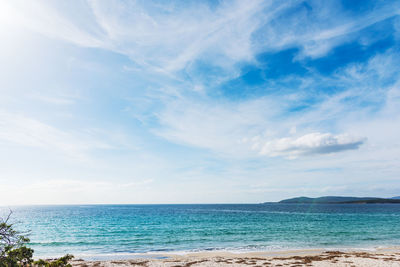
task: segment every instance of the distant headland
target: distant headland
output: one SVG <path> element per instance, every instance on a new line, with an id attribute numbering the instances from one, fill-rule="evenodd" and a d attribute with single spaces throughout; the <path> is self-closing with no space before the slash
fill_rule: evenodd
<path id="1" fill-rule="evenodd" d="M 355 197 L 333 196 L 326 196 L 314 198 L 307 197 L 301 196 L 303 197 L 299 197 L 281 200 L 277 203 L 288 204 L 362 204 L 385 203 L 396 203 L 400 204 L 400 196 L 389 198 L 367 197 Z"/>

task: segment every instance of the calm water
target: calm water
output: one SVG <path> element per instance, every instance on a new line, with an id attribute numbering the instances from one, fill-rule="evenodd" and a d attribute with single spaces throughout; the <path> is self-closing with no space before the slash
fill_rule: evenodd
<path id="1" fill-rule="evenodd" d="M 221 249 L 237 251 L 242 250 L 275 250 L 293 248 L 341 248 L 346 247 L 369 248 L 384 246 L 400 245 L 400 204 L 339 205 L 259 204 L 236 205 L 225 204 L 223 205 L 104 205 L 13 207 L 13 221 L 20 221 L 17 225 L 19 230 L 30 229 L 30 236 L 36 256 L 54 256 L 68 253 L 85 256 L 102 254 L 117 255 L 152 252 L 212 250 Z M 3 217 L 8 209 L 0 208 L 0 213 Z"/>

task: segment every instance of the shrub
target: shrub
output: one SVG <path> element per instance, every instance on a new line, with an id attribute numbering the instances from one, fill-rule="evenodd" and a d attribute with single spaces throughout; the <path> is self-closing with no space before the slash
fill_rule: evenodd
<path id="1" fill-rule="evenodd" d="M 49 267 L 71 267 L 71 265 L 67 263 L 75 256 L 68 254 L 60 258 L 56 259 L 52 261 L 46 261 L 41 259 L 39 260 L 34 262 L 34 264 L 38 266 Z"/>
<path id="2" fill-rule="evenodd" d="M 74 257 L 72 255 L 68 254 L 58 259 L 50 261 L 39 259 L 41 260 L 35 261 L 33 259 L 33 254 L 34 250 L 30 248 L 26 247 L 26 245 L 29 241 L 29 238 L 25 237 L 22 233 L 17 231 L 13 229 L 13 224 L 9 223 L 9 220 L 12 214 L 11 210 L 6 219 L 0 221 L 0 267 L 13 267 L 28 266 L 32 266 L 32 264 L 36 266 L 51 267 L 70 267 L 71 265 L 67 263 Z"/>

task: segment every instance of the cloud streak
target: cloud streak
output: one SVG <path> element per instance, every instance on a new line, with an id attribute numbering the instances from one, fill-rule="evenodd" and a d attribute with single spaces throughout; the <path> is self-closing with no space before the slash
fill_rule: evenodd
<path id="1" fill-rule="evenodd" d="M 11 144 L 42 149 L 58 151 L 70 157 L 82 160 L 87 160 L 89 151 L 93 149 L 110 149 L 115 148 L 109 144 L 87 135 L 75 133 L 70 133 L 56 128 L 35 119 L 18 114 L 7 113 L 3 111 L 4 112 L 0 112 L 0 141 L 4 144 Z"/>
<path id="2" fill-rule="evenodd" d="M 377 7 L 374 11 L 358 17 L 347 17 L 342 14 L 340 5 L 333 2 L 327 2 L 322 5 L 312 1 L 306 4 L 299 1 L 252 1 L 248 4 L 241 1 L 223 1 L 215 6 L 204 3 L 187 3 L 184 8 L 172 3 L 161 5 L 144 1 L 127 2 L 111 1 L 90 1 L 81 3 L 79 14 L 62 12 L 62 8 L 55 3 L 37 1 L 30 3 L 14 1 L 3 6 L 11 15 L 6 19 L 52 38 L 60 39 L 83 47 L 97 47 L 123 54 L 129 56 L 141 71 L 152 71 L 170 75 L 182 70 L 191 71 L 192 64 L 199 60 L 206 61 L 210 64 L 234 71 L 234 64 L 246 61 L 254 61 L 254 56 L 260 53 L 296 47 L 300 48 L 302 56 L 321 57 L 335 47 L 352 39 L 351 35 L 376 23 L 398 15 L 400 11 L 400 5 L 384 5 Z M 327 20 L 327 13 L 336 13 L 335 17 Z M 85 27 L 75 24 L 84 18 Z"/>
<path id="3" fill-rule="evenodd" d="M 173 142 L 203 148 L 228 156 L 238 157 L 240 155 L 244 157 L 259 155 L 264 156 L 281 156 L 285 158 L 298 158 L 307 155 L 319 155 L 356 150 L 368 139 L 369 131 L 362 132 L 351 126 L 362 120 L 369 120 L 373 117 L 379 118 L 380 114 L 386 114 L 389 107 L 396 115 L 398 111 L 393 110 L 395 96 L 397 92 L 391 80 L 399 70 L 396 61 L 399 57 L 397 53 L 389 51 L 383 54 L 378 54 L 366 62 L 352 64 L 337 71 L 331 76 L 316 74 L 304 77 L 290 77 L 294 80 L 298 79 L 300 85 L 296 92 L 269 95 L 237 102 L 225 101 L 219 101 L 218 105 L 208 97 L 194 98 L 181 96 L 172 100 L 169 98 L 161 103 L 166 107 L 156 114 L 161 126 L 153 132 Z M 319 87 L 338 88 L 339 90 L 333 94 L 329 92 L 319 91 Z M 308 105 L 306 109 L 293 112 L 289 110 L 298 105 Z M 279 86 L 269 90 L 279 90 Z M 374 111 L 378 105 L 380 112 Z M 312 101 L 312 106 L 306 103 Z M 297 129 L 293 134 L 292 129 Z M 369 105 L 363 103 L 374 103 Z"/>
<path id="4" fill-rule="evenodd" d="M 64 187 L 73 188 L 79 202 L 100 202 L 108 194 L 113 196 L 108 203 L 127 202 L 203 201 L 204 195 L 215 195 L 209 201 L 267 201 L 271 193 L 280 198 L 285 191 L 296 192 L 295 188 L 328 188 L 346 193 L 345 185 L 351 180 L 356 189 L 360 185 L 371 186 L 378 177 L 387 180 L 387 188 L 393 187 L 400 172 L 399 159 L 400 112 L 399 108 L 400 62 L 399 33 L 400 3 L 396 1 L 349 1 L 201 1 L 53 1 L 15 1 L 2 1 L 0 11 L 0 32 L 4 40 L 0 50 L 0 57 L 5 63 L 0 74 L 2 101 L 0 116 L 0 157 L 4 163 L 0 168 L 4 194 L 24 184 L 29 185 L 22 193 L 34 192 L 38 203 L 43 198 L 39 192 L 52 192 Z M 252 193 L 248 184 L 261 185 L 267 190 Z M 49 203 L 56 197 L 54 193 L 44 201 Z M 90 195 L 93 186 L 99 190 Z"/>
<path id="5" fill-rule="evenodd" d="M 349 150 L 354 150 L 364 143 L 366 139 L 351 136 L 347 134 L 333 135 L 329 133 L 320 133 L 311 133 L 295 138 L 283 138 L 266 142 L 262 147 L 260 154 L 272 157 L 279 156 L 284 156 L 290 158 L 295 158 L 302 155 L 327 154 Z"/>

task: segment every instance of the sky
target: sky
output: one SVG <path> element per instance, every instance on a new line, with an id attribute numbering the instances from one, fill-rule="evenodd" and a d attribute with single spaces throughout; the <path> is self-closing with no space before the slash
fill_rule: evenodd
<path id="1" fill-rule="evenodd" d="M 79 1 L 39 1 L 0 0 L 0 205 L 46 204 L 177 203 L 257 203 L 299 196 L 343 195 L 389 197 L 400 195 L 400 1 L 291 1 L 182 1 Z"/>

